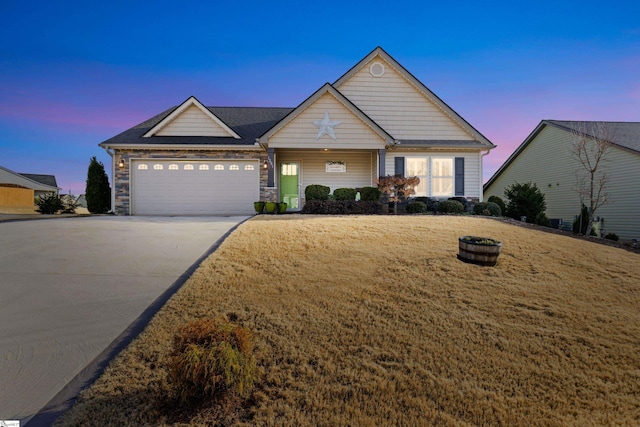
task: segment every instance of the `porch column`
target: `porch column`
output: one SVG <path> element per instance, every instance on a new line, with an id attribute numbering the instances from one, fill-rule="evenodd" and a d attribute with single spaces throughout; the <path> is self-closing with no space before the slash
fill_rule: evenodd
<path id="1" fill-rule="evenodd" d="M 379 149 L 378 152 L 379 172 L 379 177 L 381 176 L 385 176 L 386 174 L 385 161 L 386 163 L 386 149 Z"/>
<path id="2" fill-rule="evenodd" d="M 268 148 L 267 150 L 268 158 L 267 156 L 268 170 L 268 174 L 267 187 L 271 188 L 275 187 L 275 178 L 274 180 L 275 172 L 275 148 Z"/>

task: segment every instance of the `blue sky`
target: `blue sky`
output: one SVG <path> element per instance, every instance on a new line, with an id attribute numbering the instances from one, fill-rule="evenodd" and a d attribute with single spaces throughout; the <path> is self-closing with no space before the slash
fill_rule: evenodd
<path id="1" fill-rule="evenodd" d="M 0 0 L 0 165 L 17 172 L 55 174 L 63 193 L 83 194 L 89 158 L 96 155 L 110 173 L 110 158 L 97 144 L 194 95 L 207 106 L 296 106 L 326 82 L 332 82 L 379 45 L 498 147 L 484 160 L 486 181 L 542 119 L 575 120 L 640 121 L 640 6 L 636 1 L 438 2 L 411 1 L 233 2 L 204 1 L 176 2 L 112 1 L 108 2 Z"/>

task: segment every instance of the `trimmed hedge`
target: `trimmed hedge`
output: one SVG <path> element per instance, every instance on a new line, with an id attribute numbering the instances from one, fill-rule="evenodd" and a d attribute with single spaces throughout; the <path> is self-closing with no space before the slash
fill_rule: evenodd
<path id="1" fill-rule="evenodd" d="M 313 200 L 328 200 L 330 192 L 330 187 L 322 185 L 313 184 L 305 187 L 305 197 L 307 202 Z"/>
<path id="2" fill-rule="evenodd" d="M 427 206 L 424 202 L 418 201 L 413 201 L 408 204 L 406 208 L 406 213 L 412 214 L 416 214 L 427 213 L 428 211 Z"/>
<path id="3" fill-rule="evenodd" d="M 351 188 L 339 188 L 333 191 L 333 193 L 335 200 L 354 200 L 355 202 L 357 192 L 355 189 Z"/>
<path id="4" fill-rule="evenodd" d="M 371 201 L 375 202 L 379 201 L 382 193 L 381 192 L 377 187 L 363 187 L 360 191 L 361 197 L 361 201 Z"/>
<path id="5" fill-rule="evenodd" d="M 497 204 L 500 208 L 503 213 L 506 211 L 506 205 L 504 201 L 500 197 L 493 195 L 494 196 L 490 196 L 487 200 L 487 202 L 492 202 Z"/>
<path id="6" fill-rule="evenodd" d="M 476 215 L 492 216 L 497 217 L 502 217 L 502 211 L 499 205 L 493 202 L 479 202 L 474 205 L 473 209 L 473 213 Z"/>
<path id="7" fill-rule="evenodd" d="M 347 200 L 307 200 L 301 212 L 304 214 L 328 214 L 332 215 L 367 214 L 382 214 L 382 205 L 380 202 Z"/>
<path id="8" fill-rule="evenodd" d="M 465 208 L 463 204 L 456 200 L 448 199 L 450 200 L 445 200 L 440 202 L 438 206 L 438 212 L 446 214 L 461 214 L 465 212 Z"/>

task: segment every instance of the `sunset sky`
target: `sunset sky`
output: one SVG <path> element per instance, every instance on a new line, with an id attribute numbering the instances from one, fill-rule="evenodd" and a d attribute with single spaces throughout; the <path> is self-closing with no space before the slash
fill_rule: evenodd
<path id="1" fill-rule="evenodd" d="M 640 121 L 640 4 L 636 1 L 437 2 L 419 1 L 234 1 L 111 1 L 105 2 L 0 0 L 0 166 L 22 173 L 54 174 L 63 193 L 83 194 L 90 157 L 97 156 L 110 174 L 112 160 L 97 144 L 194 95 L 207 106 L 297 106 L 322 85 L 334 81 L 377 46 L 381 46 L 402 65 L 497 146 L 485 159 L 484 180 L 488 179 L 542 119 L 573 120 Z"/>

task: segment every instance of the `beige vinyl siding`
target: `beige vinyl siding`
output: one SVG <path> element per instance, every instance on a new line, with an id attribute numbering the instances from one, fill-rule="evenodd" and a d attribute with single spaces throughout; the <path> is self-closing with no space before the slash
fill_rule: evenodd
<path id="1" fill-rule="evenodd" d="M 385 141 L 358 117 L 356 116 L 331 94 L 327 93 L 322 96 L 285 126 L 269 138 L 269 148 L 327 148 L 331 149 L 340 148 L 362 149 L 379 148 L 384 148 Z M 313 122 L 324 119 L 325 111 L 331 120 L 341 122 L 334 129 L 336 140 L 332 139 L 329 135 L 324 135 L 316 141 L 319 129 Z"/>
<path id="2" fill-rule="evenodd" d="M 202 110 L 194 105 L 189 107 L 168 124 L 156 133 L 157 136 L 208 136 L 231 137 L 230 133 L 204 113 Z"/>
<path id="3" fill-rule="evenodd" d="M 276 153 L 276 162 L 279 166 L 282 162 L 300 162 L 300 196 L 304 198 L 304 190 L 308 185 L 317 184 L 329 186 L 332 192 L 337 188 L 353 188 L 367 186 L 374 186 L 374 181 L 377 176 L 377 152 L 373 151 L 350 152 L 337 150 L 328 152 L 290 151 Z M 345 161 L 347 173 L 326 172 L 326 161 Z"/>
<path id="4" fill-rule="evenodd" d="M 473 140 L 472 136 L 466 132 L 454 121 L 424 95 L 420 90 L 410 83 L 388 63 L 377 56 L 337 89 L 396 139 L 403 140 L 419 140 L 423 139 L 446 140 Z M 385 73 L 380 77 L 373 77 L 369 71 L 370 65 L 375 62 L 381 62 L 385 68 Z"/>
<path id="5" fill-rule="evenodd" d="M 432 158 L 450 158 L 463 157 L 465 160 L 465 170 L 464 183 L 465 193 L 464 197 L 471 198 L 476 198 L 482 201 L 482 184 L 480 180 L 481 174 L 481 155 L 477 152 L 424 152 L 414 151 L 404 152 L 395 151 L 391 152 L 387 152 L 385 166 L 386 173 L 389 175 L 395 174 L 395 157 L 419 157 L 431 159 Z M 454 184 L 455 182 L 455 170 L 454 172 Z M 427 173 L 431 174 L 430 168 Z"/>
<path id="6" fill-rule="evenodd" d="M 570 135 L 566 132 L 551 126 L 545 126 L 536 137 L 513 161 L 484 194 L 485 200 L 494 195 L 502 198 L 506 202 L 504 195 L 504 190 L 516 182 L 521 183 L 531 182 L 536 184 L 545 195 L 548 218 L 562 218 L 564 222 L 572 218 L 580 209 L 580 201 L 575 189 L 577 164 L 572 160 L 570 143 L 566 140 Z"/>
<path id="7" fill-rule="evenodd" d="M 624 239 L 640 239 L 640 216 L 639 212 L 640 188 L 640 153 L 630 151 L 614 147 L 608 154 L 607 174 L 609 178 L 608 192 L 610 202 L 595 213 L 605 219 L 605 232 L 614 232 Z"/>
<path id="8" fill-rule="evenodd" d="M 549 219 L 561 218 L 566 226 L 570 226 L 580 210 L 581 202 L 576 189 L 577 172 L 581 166 L 571 154 L 572 138 L 570 133 L 552 126 L 546 126 L 540 132 L 489 187 L 484 195 L 485 200 L 494 195 L 504 198 L 504 190 L 515 182 L 523 183 L 528 182 L 536 183 L 545 196 L 547 207 L 546 214 Z M 608 190 L 610 202 L 596 211 L 596 215 L 605 218 L 605 231 L 614 232 L 624 239 L 640 238 L 640 217 L 637 213 L 637 202 L 640 198 L 640 154 L 614 147 L 608 153 L 608 160 L 605 167 L 609 180 Z"/>

